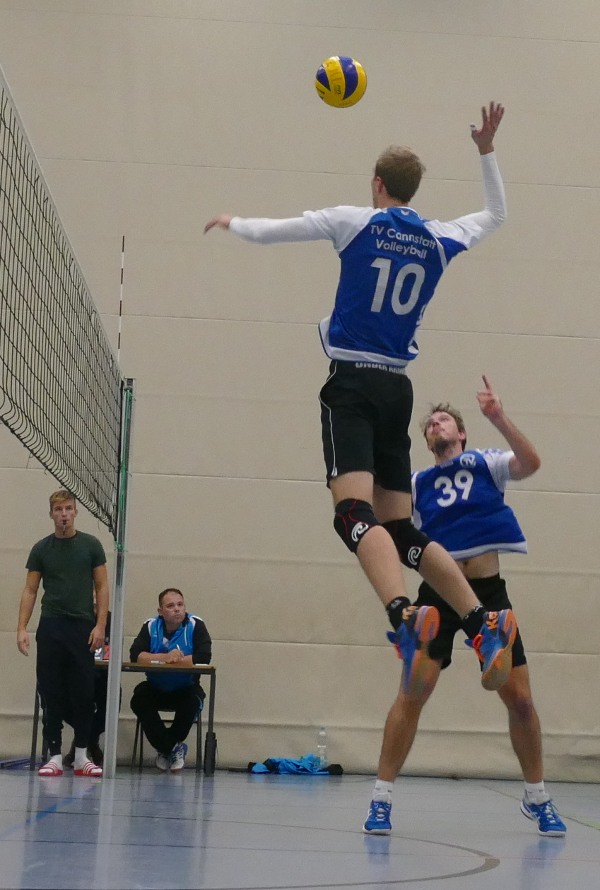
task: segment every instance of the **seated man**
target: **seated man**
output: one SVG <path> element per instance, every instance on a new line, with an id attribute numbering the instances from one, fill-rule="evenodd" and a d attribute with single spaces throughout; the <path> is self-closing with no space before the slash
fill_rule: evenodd
<path id="1" fill-rule="evenodd" d="M 201 707 L 205 694 L 199 683 L 198 676 L 184 672 L 147 672 L 147 680 L 136 686 L 131 702 L 131 709 L 139 719 L 143 730 L 150 743 L 157 751 L 156 766 L 161 770 L 180 771 L 184 767 L 187 750 L 185 740 Z M 185 666 L 211 663 L 211 638 L 204 623 L 199 617 L 188 614 L 181 590 L 169 588 L 159 594 L 158 616 L 145 622 L 130 649 L 130 661 L 142 664 L 162 663 Z M 167 728 L 158 713 L 162 709 L 175 711 L 171 726 Z"/>

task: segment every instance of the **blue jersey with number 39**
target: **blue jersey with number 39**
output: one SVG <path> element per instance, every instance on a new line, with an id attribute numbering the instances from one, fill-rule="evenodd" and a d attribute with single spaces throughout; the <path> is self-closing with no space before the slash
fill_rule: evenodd
<path id="1" fill-rule="evenodd" d="M 448 461 L 413 474 L 412 483 L 414 525 L 443 547 L 456 559 L 464 559 L 490 552 L 527 552 L 526 540 L 512 510 L 504 501 L 504 489 L 509 477 L 508 465 L 513 452 L 493 450 L 469 450 Z"/>

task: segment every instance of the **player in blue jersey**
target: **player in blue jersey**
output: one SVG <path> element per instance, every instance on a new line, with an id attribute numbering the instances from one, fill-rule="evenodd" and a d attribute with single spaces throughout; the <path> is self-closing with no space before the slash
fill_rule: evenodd
<path id="1" fill-rule="evenodd" d="M 492 142 L 505 110 L 494 102 L 482 111 L 481 127 L 471 126 L 471 136 L 481 155 L 485 208 L 449 222 L 424 219 L 410 205 L 425 169 L 419 158 L 409 148 L 391 147 L 378 158 L 371 184 L 373 207 L 342 206 L 304 213 L 301 217 L 288 219 L 248 219 L 222 214 L 208 221 L 205 232 L 215 227 L 229 230 L 246 240 L 263 243 L 330 240 L 340 257 L 341 269 L 333 313 L 319 324 L 323 347 L 331 362 L 329 376 L 320 394 L 323 444 L 328 484 L 335 504 L 334 527 L 350 551 L 355 553 L 388 613 L 404 663 L 404 687 L 418 692 L 428 668 L 427 647 L 438 631 L 439 615 L 433 606 L 409 612 L 401 562 L 418 571 L 461 617 L 466 634 L 474 640 L 484 661 L 482 681 L 485 688 L 498 689 L 510 674 L 510 652 L 517 626 L 510 609 L 489 618 L 449 554 L 414 527 L 411 521 L 410 442 L 408 431 L 413 401 L 412 386 L 405 369 L 418 353 L 415 334 L 445 267 L 456 255 L 472 247 L 500 226 L 506 215 L 504 191 Z"/>
<path id="2" fill-rule="evenodd" d="M 540 467 L 540 460 L 534 446 L 505 414 L 500 400 L 484 375 L 484 387 L 477 395 L 481 411 L 505 438 L 511 450 L 465 450 L 467 437 L 461 414 L 447 403 L 435 405 L 421 425 L 428 446 L 435 458 L 435 465 L 413 475 L 413 517 L 416 525 L 450 552 L 479 599 L 488 610 L 500 611 L 511 607 L 505 584 L 499 573 L 499 552 L 527 552 L 526 540 L 511 508 L 504 501 L 506 482 L 528 478 Z M 456 614 L 425 581 L 420 587 L 416 606 L 431 605 L 440 611 L 440 627 L 438 635 L 429 646 L 430 672 L 427 688 L 419 695 L 407 695 L 402 688 L 388 715 L 379 764 L 378 777 L 365 828 L 367 832 L 388 834 L 391 829 L 390 818 L 392 785 L 412 747 L 422 709 L 436 684 L 441 671 L 451 663 L 453 640 L 462 625 Z M 539 834 L 562 838 L 566 829 L 544 787 L 540 723 L 532 700 L 527 663 L 521 638 L 518 632 L 512 651 L 512 669 L 509 679 L 498 692 L 508 711 L 510 738 L 526 781 L 521 810 L 529 818 L 537 821 Z"/>

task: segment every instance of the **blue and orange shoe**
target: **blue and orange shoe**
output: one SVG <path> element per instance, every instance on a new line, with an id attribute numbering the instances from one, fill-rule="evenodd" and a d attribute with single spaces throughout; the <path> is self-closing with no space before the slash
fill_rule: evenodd
<path id="1" fill-rule="evenodd" d="M 399 657 L 403 660 L 404 666 L 402 677 L 402 683 L 403 691 L 407 694 L 421 695 L 428 686 L 429 669 L 433 662 L 429 655 L 429 643 L 436 637 L 439 630 L 440 618 L 438 610 L 432 606 L 410 606 L 405 611 L 405 617 L 397 631 L 389 631 L 386 636 L 394 644 Z"/>
<path id="2" fill-rule="evenodd" d="M 482 669 L 481 681 L 483 688 L 489 691 L 496 691 L 501 688 L 508 679 L 512 669 L 512 648 L 517 634 L 517 623 L 514 614 L 510 608 L 497 612 L 486 612 L 480 632 L 473 640 L 467 642 L 474 648 L 481 663 Z"/>

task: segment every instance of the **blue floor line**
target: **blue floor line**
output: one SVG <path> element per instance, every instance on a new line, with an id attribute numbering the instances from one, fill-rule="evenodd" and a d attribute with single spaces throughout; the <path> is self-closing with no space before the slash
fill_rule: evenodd
<path id="1" fill-rule="evenodd" d="M 27 818 L 8 829 L 0 832 L 0 841 L 5 839 L 18 830 L 40 821 L 50 815 L 56 812 L 61 806 L 70 804 L 71 802 L 82 799 L 79 797 L 69 796 L 57 801 L 51 806 L 39 811 L 34 814 L 30 814 Z"/>

